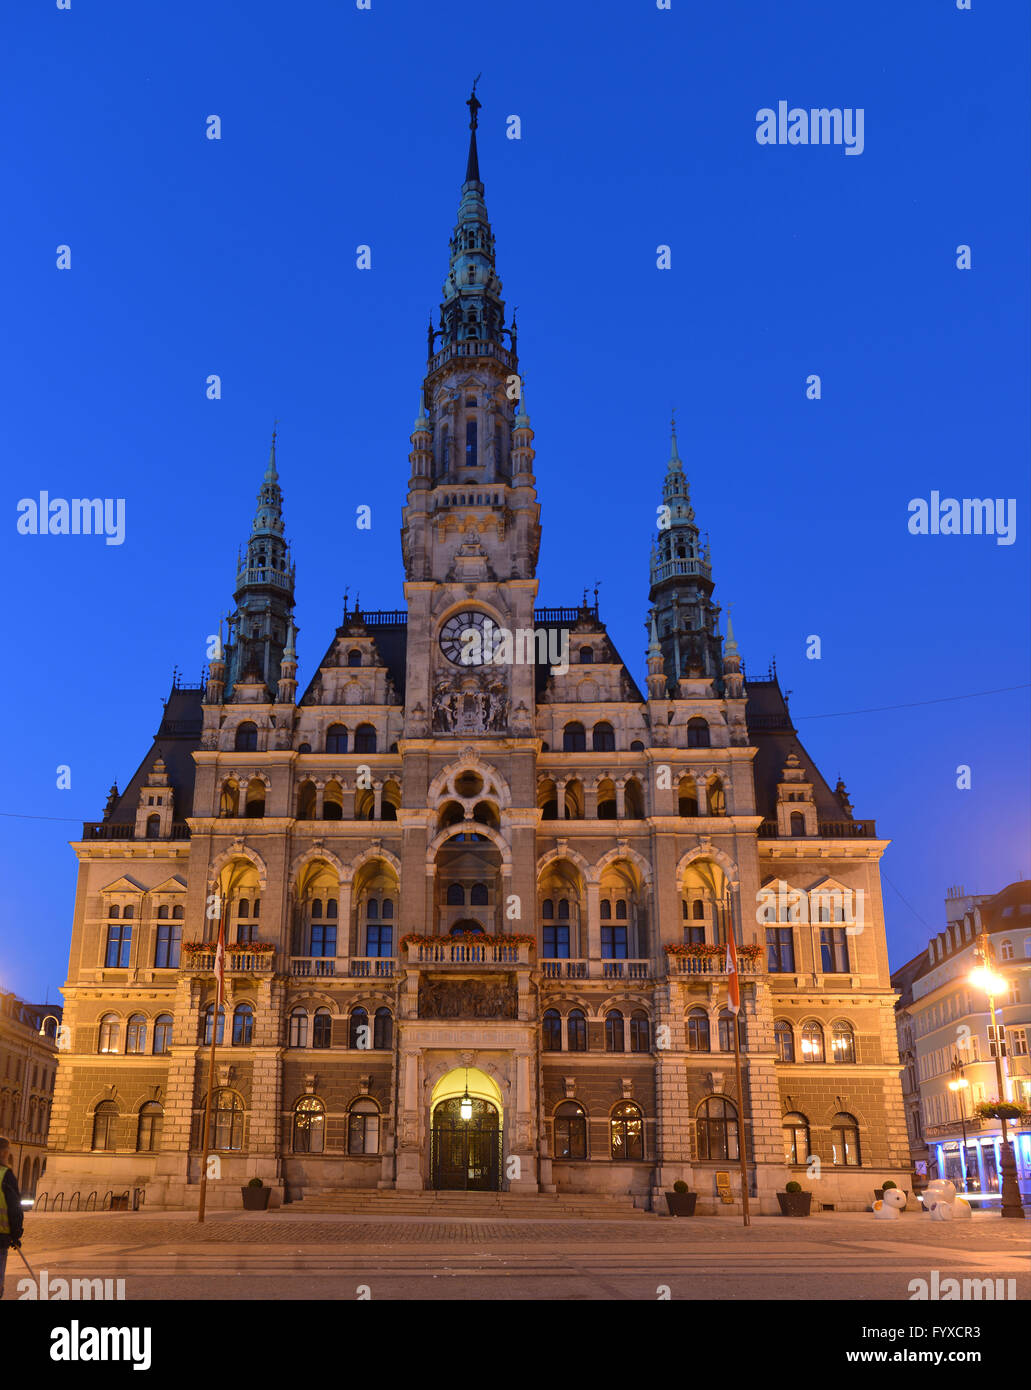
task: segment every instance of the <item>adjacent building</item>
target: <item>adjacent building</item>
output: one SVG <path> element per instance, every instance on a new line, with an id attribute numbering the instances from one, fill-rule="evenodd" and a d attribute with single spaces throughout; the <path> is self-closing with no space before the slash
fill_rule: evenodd
<path id="1" fill-rule="evenodd" d="M 55 1083 L 62 1006 L 28 1004 L 12 993 L 0 993 L 0 1134 L 11 1142 L 9 1166 L 13 1169 L 23 1196 L 33 1196 L 46 1166 L 46 1154 Z"/>
<path id="2" fill-rule="evenodd" d="M 987 1204 L 999 1200 L 1001 1122 L 977 1117 L 974 1109 L 981 1102 L 999 1099 L 995 1050 L 1001 1048 L 1005 1099 L 1023 1108 L 1023 1120 L 1008 1123 L 1022 1194 L 1031 1196 L 1031 1077 L 1028 1042 L 1031 1025 L 1031 880 L 1013 883 L 995 895 L 968 895 L 962 887 L 952 888 L 945 901 L 947 927 L 929 942 L 928 949 L 892 974 L 900 998 L 896 1009 L 903 1094 L 912 1165 L 925 1164 L 928 1177 L 948 1177 L 975 1200 Z M 996 1020 L 989 1018 L 987 994 L 969 979 L 980 963 L 982 933 L 987 933 L 992 971 L 1005 981 L 1005 990 L 995 998 Z"/>
<path id="3" fill-rule="evenodd" d="M 648 1206 L 681 1177 L 700 1193 L 699 1211 L 738 1211 L 740 1145 L 755 1205 L 776 1212 L 775 1192 L 796 1177 L 825 1205 L 860 1210 L 884 1178 L 904 1179 L 908 1163 L 879 874 L 885 841 L 854 815 L 843 783 L 830 787 L 800 741 L 774 672 L 749 680 L 729 620 L 721 633 L 712 557 L 700 534 L 674 429 L 665 474 L 642 611 L 647 644 L 643 688 L 616 648 L 595 601 L 538 602 L 537 560 L 542 538 L 533 431 L 520 375 L 516 322 L 507 318 L 478 163 L 474 94 L 469 151 L 438 324 L 430 327 L 402 512 L 403 609 L 346 609 L 305 684 L 299 683 L 294 556 L 287 543 L 275 437 L 236 581 L 231 629 L 200 688 L 174 687 L 156 737 L 135 775 L 73 846 L 80 863 L 65 1000 L 69 1042 L 59 1073 L 49 1191 L 143 1189 L 148 1206 L 196 1204 L 210 1043 L 215 1037 L 212 1202 L 238 1204 L 240 1183 L 258 1175 L 286 1201 L 327 1192 L 433 1188 L 607 1194 Z M 736 1081 L 725 940 L 734 930 L 740 953 L 742 1088 Z M 219 908 L 228 913 L 227 1000 L 216 1014 L 214 967 Z"/>

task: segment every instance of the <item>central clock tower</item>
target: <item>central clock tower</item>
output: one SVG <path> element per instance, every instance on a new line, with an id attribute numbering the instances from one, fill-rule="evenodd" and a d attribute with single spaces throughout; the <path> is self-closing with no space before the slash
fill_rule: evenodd
<path id="1" fill-rule="evenodd" d="M 519 736 L 533 733 L 534 664 L 496 663 L 493 643 L 483 646 L 479 663 L 463 663 L 453 644 L 455 633 L 468 628 L 532 632 L 540 535 L 539 506 L 535 487 L 533 438 L 518 361 L 515 321 L 508 327 L 495 264 L 495 246 L 479 174 L 476 134 L 479 103 L 474 91 L 470 98 L 470 146 L 438 325 L 428 327 L 428 362 L 412 437 L 411 473 L 402 529 L 408 615 L 406 690 L 406 738 L 446 735 Z"/>

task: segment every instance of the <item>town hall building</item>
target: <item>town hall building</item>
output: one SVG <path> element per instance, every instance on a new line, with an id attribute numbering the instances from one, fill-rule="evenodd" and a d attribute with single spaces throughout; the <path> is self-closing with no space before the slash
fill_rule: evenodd
<path id="1" fill-rule="evenodd" d="M 739 1212 L 741 1145 L 754 1210 L 777 1211 L 776 1193 L 795 1178 L 824 1206 L 861 1210 L 888 1176 L 907 1187 L 908 1153 L 878 867 L 887 842 L 853 812 L 842 782 L 831 788 L 801 744 L 775 674 L 748 680 L 729 621 L 721 633 L 709 547 L 702 544 L 674 429 L 664 477 L 642 617 L 649 640 L 642 687 L 615 647 L 595 601 L 539 603 L 536 571 L 542 533 L 532 428 L 478 165 L 474 92 L 469 151 L 438 326 L 432 326 L 401 521 L 405 608 L 346 610 L 306 684 L 299 683 L 292 555 L 274 441 L 236 581 L 231 622 L 199 688 L 174 685 L 153 743 L 132 779 L 73 845 L 79 867 L 44 1201 L 65 1209 L 127 1192 L 150 1208 L 197 1205 L 211 1041 L 215 1038 L 208 1205 L 239 1207 L 241 1185 L 258 1176 L 279 1201 L 434 1190 L 609 1197 L 658 1211 L 677 1178 L 698 1193 L 698 1212 Z M 742 1086 L 737 1085 L 726 941 L 737 940 Z M 215 945 L 225 908 L 225 1003 L 216 1011 Z"/>

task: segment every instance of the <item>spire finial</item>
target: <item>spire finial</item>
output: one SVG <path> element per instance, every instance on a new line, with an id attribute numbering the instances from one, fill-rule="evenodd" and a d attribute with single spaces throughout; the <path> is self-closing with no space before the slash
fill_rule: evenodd
<path id="1" fill-rule="evenodd" d="M 676 428 L 675 411 L 675 406 L 671 412 L 671 449 L 670 464 L 676 463 L 679 465 L 681 462 L 678 449 L 678 444 Z"/>
<path id="2" fill-rule="evenodd" d="M 466 103 L 470 109 L 470 141 L 465 183 L 480 182 L 476 136 L 476 131 L 478 123 L 478 111 L 482 105 L 476 96 L 476 85 L 482 74 L 477 74 L 470 97 Z"/>
<path id="3" fill-rule="evenodd" d="M 278 417 L 274 421 L 271 441 L 269 461 L 264 480 L 272 482 L 276 481 L 278 477 L 276 463 L 276 446 L 278 423 Z"/>

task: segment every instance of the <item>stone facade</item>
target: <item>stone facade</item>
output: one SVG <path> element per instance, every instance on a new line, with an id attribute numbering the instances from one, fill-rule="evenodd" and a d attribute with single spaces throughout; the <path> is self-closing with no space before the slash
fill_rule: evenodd
<path id="1" fill-rule="evenodd" d="M 731 627 L 721 636 L 708 547 L 702 549 L 674 432 L 652 560 L 646 694 L 618 655 L 594 602 L 539 608 L 535 573 L 541 535 L 532 428 L 519 372 L 515 323 L 507 326 L 476 154 L 474 125 L 438 330 L 431 328 L 402 527 L 405 609 L 346 612 L 307 688 L 298 695 L 293 563 L 285 542 L 275 440 L 239 577 L 228 643 L 215 651 L 203 689 L 173 689 L 155 742 L 132 781 L 74 846 L 81 864 L 65 1005 L 74 1046 L 62 1058 L 55 1108 L 51 1190 L 121 1182 L 145 1187 L 148 1205 L 196 1203 L 219 915 L 224 911 L 228 949 L 224 1034 L 216 1050 L 213 1203 L 238 1203 L 239 1183 L 257 1175 L 286 1198 L 349 1187 L 499 1186 L 508 1190 L 630 1193 L 648 1205 L 681 1176 L 700 1192 L 699 1210 L 735 1211 L 717 1199 L 717 1172 L 740 1191 L 736 1145 L 742 1128 L 755 1204 L 776 1211 L 775 1191 L 796 1174 L 827 1204 L 862 1208 L 885 1176 L 901 1177 L 907 1160 L 877 864 L 886 844 L 824 780 L 798 739 L 775 675 L 747 683 Z M 740 953 L 743 1096 L 736 1080 L 725 943 L 732 930 Z M 785 1112 L 802 1112 L 812 1132 L 795 1168 L 785 1162 Z M 160 1133 L 138 1119 L 141 1106 L 161 1106 Z"/>

